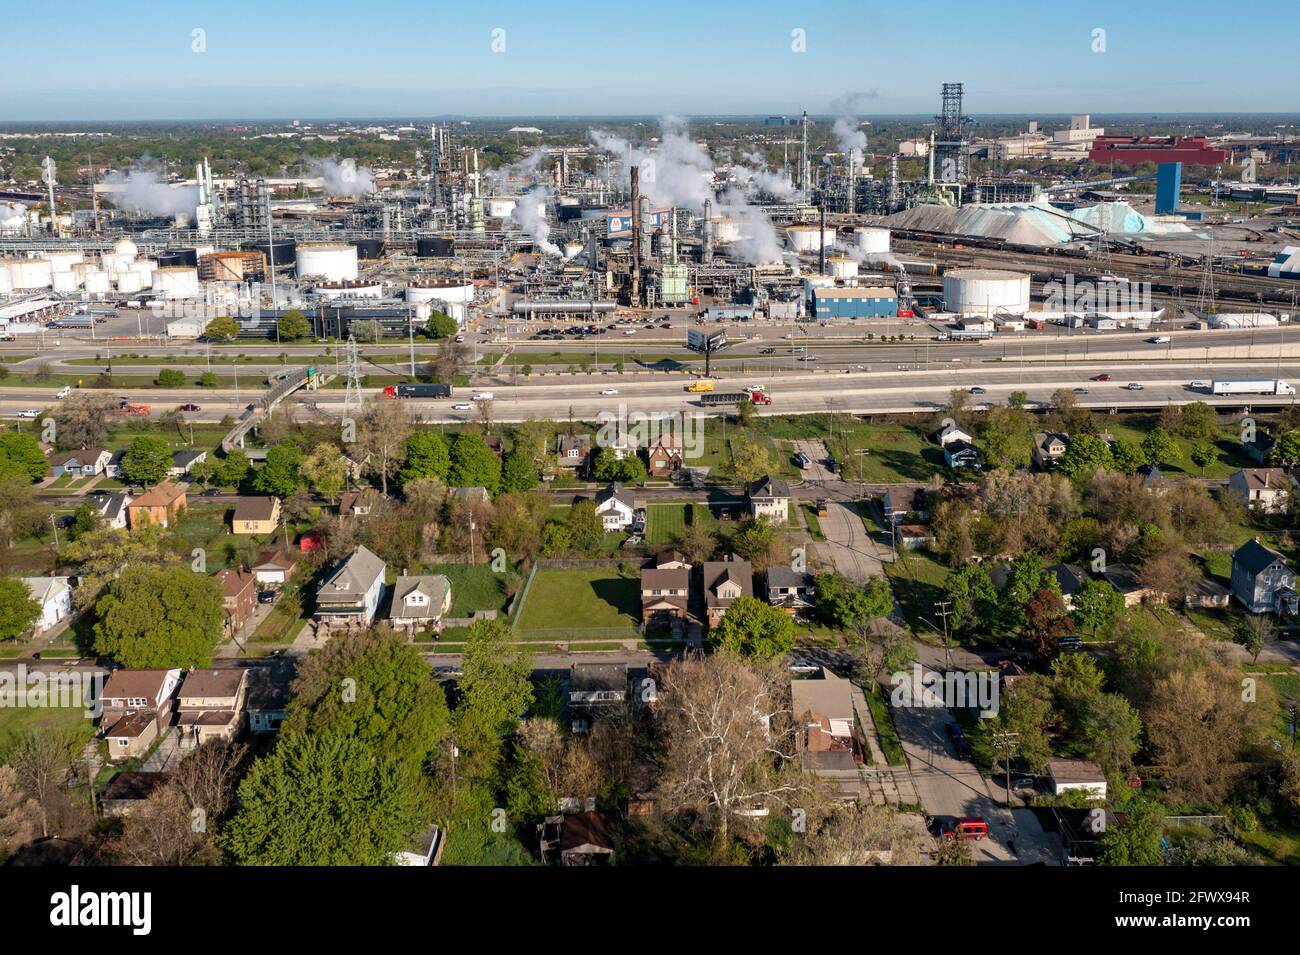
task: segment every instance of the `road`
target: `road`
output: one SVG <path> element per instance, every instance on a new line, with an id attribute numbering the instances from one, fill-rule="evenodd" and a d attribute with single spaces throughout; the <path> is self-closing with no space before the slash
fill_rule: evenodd
<path id="1" fill-rule="evenodd" d="M 826 516 L 818 519 L 827 541 L 813 544 L 814 553 L 832 565 L 837 572 L 857 582 L 864 582 L 872 577 L 884 574 L 881 551 L 868 534 L 854 502 L 829 500 Z"/>

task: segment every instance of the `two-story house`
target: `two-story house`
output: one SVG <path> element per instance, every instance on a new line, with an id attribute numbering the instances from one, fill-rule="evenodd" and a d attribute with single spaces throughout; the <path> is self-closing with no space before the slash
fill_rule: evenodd
<path id="1" fill-rule="evenodd" d="M 315 618 L 318 623 L 330 626 L 368 626 L 373 622 L 383 592 L 386 567 L 384 561 L 364 546 L 358 546 L 318 587 L 316 598 L 317 607 Z"/>
<path id="2" fill-rule="evenodd" d="M 128 521 L 131 529 L 135 530 L 147 525 L 164 528 L 168 528 L 175 521 L 178 511 L 186 507 L 186 486 L 164 482 L 149 489 L 128 504 Z"/>
<path id="3" fill-rule="evenodd" d="M 776 565 L 768 568 L 766 572 L 766 596 L 769 604 L 784 610 L 793 617 L 810 615 L 814 608 L 815 589 L 813 576 L 809 573 L 795 570 L 785 565 Z"/>
<path id="4" fill-rule="evenodd" d="M 734 601 L 741 596 L 753 596 L 753 572 L 751 562 L 733 557 L 728 560 L 704 562 L 702 574 L 707 624 L 711 627 L 716 627 Z"/>
<path id="5" fill-rule="evenodd" d="M 1297 610 L 1296 574 L 1289 566 L 1281 554 L 1266 547 L 1257 540 L 1250 540 L 1234 551 L 1232 556 L 1231 587 L 1233 595 L 1252 613 L 1270 612 L 1295 614 Z"/>
<path id="6" fill-rule="evenodd" d="M 669 477 L 676 472 L 685 464 L 681 438 L 676 435 L 663 434 L 647 448 L 647 470 L 650 477 L 657 478 Z"/>
<path id="7" fill-rule="evenodd" d="M 281 514 L 281 502 L 277 497 L 269 496 L 239 497 L 233 512 L 231 530 L 234 535 L 269 535 L 274 533 L 280 522 Z"/>
<path id="8" fill-rule="evenodd" d="M 1068 450 L 1069 436 L 1063 433 L 1042 431 L 1035 434 L 1031 455 L 1033 464 L 1041 469 L 1046 470 L 1056 465 Z"/>
<path id="9" fill-rule="evenodd" d="M 791 492 L 789 485 L 783 480 L 767 475 L 755 481 L 748 486 L 747 493 L 749 512 L 755 518 L 764 517 L 774 524 L 783 524 L 788 521 Z"/>
<path id="10" fill-rule="evenodd" d="M 238 668 L 192 670 L 186 674 L 178 694 L 178 724 L 181 729 L 183 744 L 201 745 L 214 741 L 229 742 L 237 737 L 242 727 L 247 694 L 248 674 L 246 669 Z"/>
<path id="11" fill-rule="evenodd" d="M 557 436 L 556 443 L 556 463 L 559 468 L 571 472 L 582 471 L 585 467 L 593 446 L 592 436 L 588 434 L 562 434 Z"/>
<path id="12" fill-rule="evenodd" d="M 451 583 L 445 575 L 423 575 L 419 576 L 398 576 L 394 586 L 389 617 L 392 628 L 413 637 L 420 632 L 438 628 L 443 617 L 449 612 L 452 601 Z"/>
<path id="13" fill-rule="evenodd" d="M 161 730 L 171 723 L 174 713 L 174 698 L 181 681 L 181 671 L 177 669 L 119 669 L 111 672 L 101 692 L 101 734 L 107 743 L 110 760 L 115 762 L 144 755 Z"/>
<path id="14" fill-rule="evenodd" d="M 34 624 L 34 634 L 38 635 L 57 625 L 71 615 L 73 606 L 71 579 L 65 576 L 23 577 L 22 582 L 26 587 L 32 599 L 41 605 L 41 611 Z"/>
<path id="15" fill-rule="evenodd" d="M 228 638 L 237 635 L 248 620 L 252 617 L 256 607 L 257 584 L 255 575 L 251 572 L 241 569 L 223 569 L 214 575 L 222 593 L 225 633 Z"/>
<path id="16" fill-rule="evenodd" d="M 97 509 L 106 527 L 114 529 L 126 529 L 128 525 L 128 507 L 132 500 L 131 496 L 127 492 L 123 491 L 93 496 L 89 502 Z"/>
<path id="17" fill-rule="evenodd" d="M 640 583 L 642 622 L 647 625 L 663 625 L 678 620 L 686 621 L 692 619 L 690 608 L 690 586 L 691 568 L 689 563 L 671 560 L 667 563 L 642 569 Z"/>
<path id="18" fill-rule="evenodd" d="M 636 510 L 633 499 L 621 484 L 614 483 L 596 493 L 595 500 L 596 513 L 601 517 L 605 532 L 617 531 L 632 526 Z"/>

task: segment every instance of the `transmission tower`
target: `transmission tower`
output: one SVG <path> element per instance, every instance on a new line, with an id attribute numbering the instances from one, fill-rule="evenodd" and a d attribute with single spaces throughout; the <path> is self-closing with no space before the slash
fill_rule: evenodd
<path id="1" fill-rule="evenodd" d="M 347 341 L 346 364 L 347 379 L 344 406 L 344 410 L 359 409 L 363 403 L 359 351 L 354 337 L 350 333 Z"/>
<path id="2" fill-rule="evenodd" d="M 1214 245 L 1212 237 L 1209 243 L 1209 250 L 1204 259 L 1203 268 L 1197 306 L 1198 312 L 1203 315 L 1213 314 L 1215 309 L 1215 291 L 1213 267 L 1214 251 Z"/>

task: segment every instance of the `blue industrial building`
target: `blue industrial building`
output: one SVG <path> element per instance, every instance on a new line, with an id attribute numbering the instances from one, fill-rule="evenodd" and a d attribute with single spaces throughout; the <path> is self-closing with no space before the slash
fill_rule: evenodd
<path id="1" fill-rule="evenodd" d="M 1180 201 L 1182 162 L 1160 163 L 1157 168 L 1157 182 L 1155 211 L 1156 215 L 1172 215 L 1178 212 Z"/>
<path id="2" fill-rule="evenodd" d="M 897 296 L 893 289 L 878 287 L 846 288 L 829 288 L 813 288 L 813 316 L 819 320 L 834 318 L 880 318 L 897 316 Z"/>

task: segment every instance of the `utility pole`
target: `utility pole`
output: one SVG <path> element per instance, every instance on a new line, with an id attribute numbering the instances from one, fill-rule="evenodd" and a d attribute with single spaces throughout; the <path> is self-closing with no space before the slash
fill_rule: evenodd
<path id="1" fill-rule="evenodd" d="M 951 653 L 949 639 L 948 617 L 953 613 L 951 609 L 952 603 L 950 600 L 935 602 L 935 612 L 943 621 L 944 640 L 945 650 L 945 670 L 951 670 L 952 666 Z"/>
<path id="2" fill-rule="evenodd" d="M 1011 761 L 1011 749 L 1013 744 L 1018 743 L 1020 733 L 1013 732 L 996 732 L 992 737 L 994 744 L 1002 746 L 1004 750 L 1004 758 L 1006 770 L 1006 801 L 1009 809 L 1011 805 L 1011 787 L 1010 783 Z"/>

